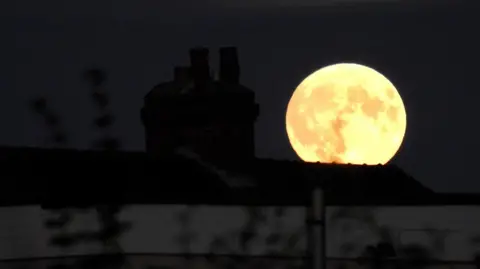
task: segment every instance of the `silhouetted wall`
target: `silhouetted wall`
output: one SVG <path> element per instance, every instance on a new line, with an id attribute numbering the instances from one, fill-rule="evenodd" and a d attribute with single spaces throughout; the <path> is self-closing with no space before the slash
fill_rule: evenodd
<path id="1" fill-rule="evenodd" d="M 281 208 L 210 207 L 206 206 L 188 207 L 180 206 L 130 206 L 123 210 L 120 220 L 131 222 L 132 228 L 118 240 L 126 253 L 152 253 L 175 254 L 183 253 L 202 254 L 212 253 L 217 254 L 264 255 L 273 254 L 300 258 L 305 252 L 304 208 Z M 364 251 L 366 247 L 382 241 L 390 241 L 400 257 L 408 254 L 407 247 L 423 248 L 433 260 L 473 261 L 474 256 L 480 248 L 477 242 L 480 234 L 480 206 L 432 206 L 425 207 L 327 207 L 327 253 L 328 257 L 358 258 Z M 0 213 L 0 259 L 53 256 L 65 254 L 47 243 L 52 233 L 42 225 L 46 212 L 37 207 L 23 207 L 21 208 L 1 208 Z M 98 225 L 94 211 L 76 215 L 70 229 L 71 232 L 95 229 Z M 101 246 L 93 244 L 76 245 L 68 254 L 82 254 L 101 253 Z M 245 245 L 241 243 L 246 232 L 252 234 L 251 241 Z"/>

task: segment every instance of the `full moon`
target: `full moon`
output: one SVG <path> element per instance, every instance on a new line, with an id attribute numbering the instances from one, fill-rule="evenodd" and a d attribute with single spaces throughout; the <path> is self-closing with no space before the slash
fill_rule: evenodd
<path id="1" fill-rule="evenodd" d="M 287 134 L 293 149 L 301 159 L 307 162 L 312 162 L 374 165 L 387 163 L 396 153 L 402 144 L 406 129 L 406 111 L 401 97 L 394 85 L 382 74 L 371 68 L 362 65 L 350 63 L 341 63 L 322 68 L 311 74 L 300 83 L 294 92 L 289 102 L 286 114 L 286 126 Z"/>

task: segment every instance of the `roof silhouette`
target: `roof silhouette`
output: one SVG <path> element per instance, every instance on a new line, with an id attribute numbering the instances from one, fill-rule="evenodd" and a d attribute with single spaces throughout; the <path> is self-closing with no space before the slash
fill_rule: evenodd
<path id="1" fill-rule="evenodd" d="M 142 152 L 116 152 L 7 147 L 0 147 L 2 182 L 0 206 L 54 203 L 85 205 L 95 203 L 160 204 L 204 204 L 227 205 L 274 205 L 299 206 L 308 204 L 311 187 L 315 180 L 326 184 L 326 203 L 332 205 L 379 205 L 480 204 L 480 195 L 437 194 L 424 186 L 394 165 L 375 166 L 357 165 L 334 165 L 282 160 L 262 159 L 255 159 L 234 163 L 223 163 L 217 167 L 228 176 L 242 177 L 252 180 L 254 186 L 232 187 L 222 179 L 222 175 L 191 159 L 178 155 L 169 155 L 155 156 Z"/>

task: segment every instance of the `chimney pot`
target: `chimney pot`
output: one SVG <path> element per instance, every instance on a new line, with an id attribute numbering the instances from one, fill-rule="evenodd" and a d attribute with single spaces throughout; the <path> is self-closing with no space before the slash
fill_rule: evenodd
<path id="1" fill-rule="evenodd" d="M 237 47 L 222 47 L 219 52 L 220 54 L 220 80 L 226 82 L 235 84 L 239 83 L 240 72 L 239 61 L 238 62 Z"/>
<path id="2" fill-rule="evenodd" d="M 190 50 L 190 54 L 191 68 L 192 75 L 196 88 L 203 89 L 207 86 L 206 85 L 210 78 L 210 70 L 209 66 L 208 57 L 209 52 L 207 48 L 195 48 Z"/>

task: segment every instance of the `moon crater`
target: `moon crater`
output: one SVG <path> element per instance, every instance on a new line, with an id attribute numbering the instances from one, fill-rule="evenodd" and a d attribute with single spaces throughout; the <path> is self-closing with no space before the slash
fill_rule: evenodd
<path id="1" fill-rule="evenodd" d="M 293 94 L 288 105 L 286 119 L 286 127 L 288 136 L 292 146 L 302 160 L 312 162 L 370 164 L 383 164 L 389 161 L 395 154 L 401 145 L 406 129 L 406 114 L 402 99 L 393 84 L 380 73 L 368 67 L 356 64 L 338 64 L 323 68 L 313 73 L 301 82 Z"/>

